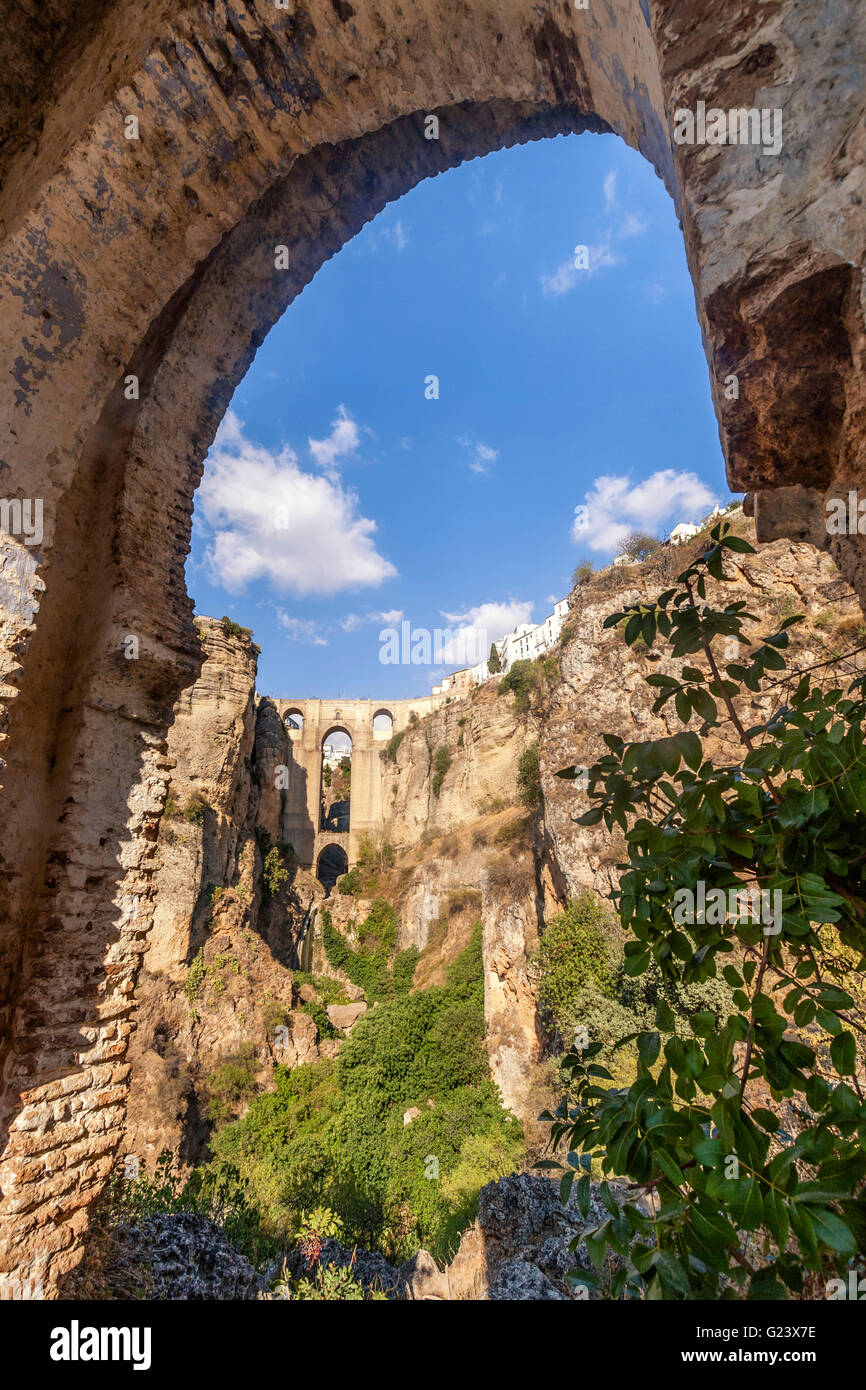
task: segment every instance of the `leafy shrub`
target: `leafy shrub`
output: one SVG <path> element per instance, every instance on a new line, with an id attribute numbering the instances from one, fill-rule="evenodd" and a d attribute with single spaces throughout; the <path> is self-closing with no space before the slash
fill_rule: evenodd
<path id="1" fill-rule="evenodd" d="M 393 866 L 395 858 L 395 848 L 384 832 L 374 835 L 370 831 L 365 831 L 359 836 L 357 854 L 357 863 L 360 868 L 372 873 L 382 873 Z"/>
<path id="2" fill-rule="evenodd" d="M 349 1003 L 349 998 L 344 987 L 339 981 L 329 976 L 315 975 L 299 971 L 293 971 L 293 981 L 295 986 L 308 985 L 315 989 L 321 1001 L 325 1005 Z"/>
<path id="3" fill-rule="evenodd" d="M 278 846 L 273 846 L 265 857 L 262 870 L 262 882 L 267 895 L 275 898 L 290 877 L 290 873 L 283 861 L 281 850 Z"/>
<path id="4" fill-rule="evenodd" d="M 620 549 L 620 554 L 627 556 L 631 561 L 638 563 L 643 561 L 660 548 L 661 541 L 649 533 L 638 530 L 634 530 L 625 537 Z"/>
<path id="5" fill-rule="evenodd" d="M 243 1101 L 252 1097 L 256 1089 L 256 1066 L 254 1050 L 251 1043 L 246 1043 L 208 1076 L 205 1083 L 207 1095 L 207 1115 L 212 1121 L 219 1122 L 225 1121 Z"/>
<path id="6" fill-rule="evenodd" d="M 517 769 L 517 786 L 521 803 L 529 808 L 534 808 L 540 804 L 542 797 L 542 790 L 539 755 L 539 745 L 536 740 L 522 752 L 518 760 Z"/>
<path id="7" fill-rule="evenodd" d="M 357 950 L 352 949 L 333 925 L 329 913 L 322 911 L 322 937 L 326 958 L 333 967 L 348 977 L 351 982 L 363 990 L 368 1002 L 389 998 L 393 991 L 393 981 L 386 952 L 380 945 L 375 949 L 361 948 Z"/>
<path id="8" fill-rule="evenodd" d="M 383 897 L 377 897 L 371 904 L 370 910 L 359 930 L 359 935 L 364 945 L 368 945 L 371 941 L 377 944 L 388 953 L 392 952 L 396 945 L 398 928 L 396 912 L 392 905 Z"/>
<path id="9" fill-rule="evenodd" d="M 436 749 L 433 758 L 433 775 L 431 787 L 434 797 L 438 798 L 446 775 L 452 760 L 450 751 L 445 745 Z"/>
<path id="10" fill-rule="evenodd" d="M 202 823 L 206 812 L 209 808 L 209 804 L 203 794 L 195 792 L 188 802 L 183 812 L 183 816 L 186 821 L 191 822 Z"/>
<path id="11" fill-rule="evenodd" d="M 336 884 L 337 889 L 340 894 L 346 896 L 359 896 L 363 891 L 363 879 L 359 867 L 356 865 L 345 874 L 339 877 Z"/>
<path id="12" fill-rule="evenodd" d="M 415 968 L 420 955 L 418 948 L 414 946 L 410 946 L 396 955 L 392 969 L 392 974 L 394 990 L 397 995 L 403 995 L 409 992 L 412 987 Z"/>
<path id="13" fill-rule="evenodd" d="M 317 1030 L 317 1040 L 338 1038 L 342 1036 L 341 1032 L 331 1021 L 325 1009 L 322 1004 L 314 1001 L 310 1001 L 300 1004 L 300 1011 L 305 1013 L 314 1020 Z"/>
<path id="14" fill-rule="evenodd" d="M 593 561 L 588 558 L 583 558 L 578 563 L 573 572 L 573 583 L 576 585 L 582 585 L 587 583 L 593 576 L 595 571 Z"/>
<path id="15" fill-rule="evenodd" d="M 567 1029 L 573 1019 L 576 1002 L 581 990 L 590 982 L 594 982 L 605 996 L 612 998 L 614 994 L 614 979 L 609 942 L 610 927 L 608 912 L 594 894 L 585 891 L 570 902 L 565 910 L 555 915 L 544 927 L 534 961 L 539 974 L 538 999 L 544 1013 L 559 1031 Z"/>
<path id="16" fill-rule="evenodd" d="M 398 751 L 406 731 L 404 730 L 399 732 L 394 733 L 380 751 L 380 758 L 384 761 L 394 763 L 396 760 Z"/>
<path id="17" fill-rule="evenodd" d="M 499 683 L 497 694 L 501 695 L 510 692 L 514 694 L 516 708 L 520 711 L 526 710 L 530 707 L 533 697 L 542 695 L 551 689 L 559 680 L 561 675 L 558 659 L 553 654 L 533 660 L 523 659 L 514 662 L 509 670 Z"/>

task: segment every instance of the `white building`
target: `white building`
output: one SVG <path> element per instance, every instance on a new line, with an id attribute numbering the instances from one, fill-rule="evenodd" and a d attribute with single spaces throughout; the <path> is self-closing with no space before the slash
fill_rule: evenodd
<path id="1" fill-rule="evenodd" d="M 560 636 L 564 620 L 568 612 L 568 599 L 563 599 L 555 603 L 553 612 L 537 625 L 523 623 L 494 644 L 499 655 L 502 673 L 506 673 L 517 660 L 534 660 L 552 648 Z M 461 694 L 477 685 L 485 683 L 492 676 L 486 659 L 472 667 L 453 673 L 433 688 L 433 695 L 450 693 Z"/>
<path id="2" fill-rule="evenodd" d="M 683 543 L 691 539 L 699 533 L 700 527 L 694 524 L 681 522 L 671 530 L 669 538 L 670 543 L 676 545 Z"/>

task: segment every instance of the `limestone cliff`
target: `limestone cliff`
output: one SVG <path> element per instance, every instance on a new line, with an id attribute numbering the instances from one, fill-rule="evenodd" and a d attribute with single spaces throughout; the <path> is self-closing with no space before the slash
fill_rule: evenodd
<path id="1" fill-rule="evenodd" d="M 124 1151 L 148 1169 L 165 1147 L 186 1163 L 200 1159 L 206 1134 L 207 1075 L 229 1058 L 241 1056 L 264 1084 L 273 1069 L 278 1027 L 288 1015 L 292 1001 L 292 965 L 321 888 L 284 853 L 279 859 L 279 882 L 264 883 L 264 858 L 282 839 L 282 805 L 274 769 L 287 761 L 287 735 L 272 703 L 255 699 L 256 656 L 247 636 L 227 631 L 219 621 L 197 620 L 205 658 L 199 680 L 179 700 L 168 742 L 172 769 L 168 800 L 160 829 L 154 925 L 136 992 L 135 1027 L 128 1054 L 133 1071 Z M 281 1060 L 305 1060 L 317 1055 L 315 1023 L 304 1014 L 297 1014 Z"/>
<path id="2" fill-rule="evenodd" d="M 482 919 L 488 1057 L 505 1103 L 530 1128 L 543 1105 L 545 1036 L 537 1016 L 531 957 L 546 919 L 582 887 L 608 895 L 623 846 L 601 828 L 576 825 L 583 808 L 579 787 L 554 776 L 566 764 L 589 764 L 602 750 L 601 732 L 647 738 L 674 731 L 673 712 L 653 716 L 645 674 L 668 669 L 664 653 L 626 648 L 618 632 L 602 628 L 610 611 L 658 593 L 688 561 L 687 548 L 662 551 L 641 566 L 604 572 L 572 591 L 569 618 L 547 678 L 521 706 L 495 681 L 411 724 L 375 757 L 386 814 L 380 832 L 390 851 L 380 863 L 364 861 L 354 894 L 333 891 L 327 903 L 334 925 L 351 941 L 378 895 L 395 906 L 399 923 L 397 948 L 417 947 L 416 988 L 442 982 L 446 965 L 467 945 L 473 922 Z M 291 761 L 288 734 L 275 704 L 255 697 L 255 656 L 248 639 L 207 618 L 199 623 L 205 657 L 201 677 L 179 702 L 169 740 L 172 782 L 159 840 L 155 922 L 136 997 L 127 1150 L 149 1165 L 163 1146 L 194 1162 L 202 1154 L 207 1134 L 208 1075 L 227 1060 L 241 1056 L 261 1084 L 268 1084 L 274 1059 L 292 1064 L 336 1052 L 340 1040 L 320 1042 L 310 1009 L 321 1003 L 309 983 L 297 986 L 292 973 L 299 967 L 339 979 L 347 999 L 361 1001 L 361 991 L 327 961 L 316 921 L 325 891 L 285 848 L 286 801 L 277 772 Z M 810 547 L 782 541 L 762 549 L 760 556 L 733 556 L 724 601 L 744 600 L 769 631 L 784 616 L 803 611 L 807 620 L 793 632 L 792 659 L 798 666 L 826 660 L 848 646 L 861 619 L 854 597 L 828 559 Z M 537 806 L 520 805 L 517 778 L 519 755 L 538 742 L 542 792 Z M 759 719 L 767 709 L 756 699 L 749 714 Z"/>

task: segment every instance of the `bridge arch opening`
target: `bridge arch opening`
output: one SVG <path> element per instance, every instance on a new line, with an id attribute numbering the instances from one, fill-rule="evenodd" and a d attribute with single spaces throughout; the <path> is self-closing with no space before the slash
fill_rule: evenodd
<path id="1" fill-rule="evenodd" d="M 348 730 L 341 726 L 335 726 L 322 737 L 321 760 L 320 830 L 335 833 L 348 833 L 350 829 L 351 777 L 353 742 Z"/>
<path id="2" fill-rule="evenodd" d="M 392 734 L 394 725 L 394 717 L 390 710 L 382 708 L 376 711 L 373 716 L 372 723 L 372 730 L 374 738 L 381 737 L 387 738 Z"/>
<path id="3" fill-rule="evenodd" d="M 338 879 L 348 872 L 348 856 L 345 849 L 339 844 L 333 843 L 324 847 L 319 855 L 316 867 L 316 875 L 329 895 Z"/>
<path id="4" fill-rule="evenodd" d="M 302 732 L 304 725 L 304 713 L 298 709 L 289 709 L 284 716 L 284 723 L 289 734 L 298 734 Z"/>

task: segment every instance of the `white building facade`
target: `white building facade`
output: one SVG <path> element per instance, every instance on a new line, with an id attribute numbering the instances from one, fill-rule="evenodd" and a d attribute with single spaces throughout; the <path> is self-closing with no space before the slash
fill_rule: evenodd
<path id="1" fill-rule="evenodd" d="M 559 638 L 568 609 L 568 599 L 556 601 L 553 612 L 537 625 L 521 624 L 494 644 L 499 655 L 501 670 L 500 674 L 507 673 L 515 662 L 521 660 L 534 660 L 543 655 L 553 647 Z M 491 678 L 487 658 L 474 666 L 453 673 L 445 677 L 441 683 L 433 687 L 432 694 L 463 694 Z"/>

